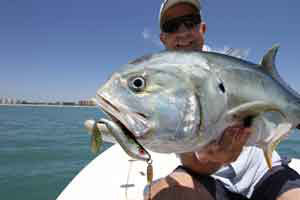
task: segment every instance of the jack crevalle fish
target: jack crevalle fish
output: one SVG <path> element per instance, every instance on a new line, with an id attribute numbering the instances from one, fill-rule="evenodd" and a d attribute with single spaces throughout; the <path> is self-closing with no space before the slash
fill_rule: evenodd
<path id="1" fill-rule="evenodd" d="M 92 120 L 86 121 L 86 127 L 92 132 L 98 129 L 111 141 L 118 142 L 128 154 L 136 158 L 146 160 L 150 157 L 146 149 L 156 152 L 165 153 L 180 153 L 198 151 L 211 142 L 219 139 L 226 128 L 239 124 L 252 128 L 252 133 L 246 145 L 256 145 L 262 148 L 270 168 L 271 164 L 271 154 L 277 145 L 292 128 L 299 128 L 300 120 L 300 96 L 282 81 L 277 72 L 275 65 L 275 59 L 279 46 L 275 45 L 265 55 L 259 65 L 228 55 L 212 52 L 190 51 L 165 51 L 146 56 L 129 63 L 121 70 L 113 74 L 110 78 L 97 92 L 95 99 L 100 108 L 108 115 L 108 119 L 102 119 L 97 122 Z"/>

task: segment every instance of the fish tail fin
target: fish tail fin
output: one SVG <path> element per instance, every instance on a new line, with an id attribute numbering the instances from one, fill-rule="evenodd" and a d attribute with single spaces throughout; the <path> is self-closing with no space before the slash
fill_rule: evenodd
<path id="1" fill-rule="evenodd" d="M 272 130 L 272 134 L 263 142 L 260 145 L 260 146 L 263 150 L 265 159 L 270 170 L 272 167 L 272 154 L 275 149 L 282 139 L 286 137 L 292 127 L 292 124 L 288 123 L 282 123 Z"/>

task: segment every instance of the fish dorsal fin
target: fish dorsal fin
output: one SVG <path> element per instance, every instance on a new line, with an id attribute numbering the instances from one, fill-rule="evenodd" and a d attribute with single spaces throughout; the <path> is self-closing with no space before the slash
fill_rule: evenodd
<path id="1" fill-rule="evenodd" d="M 268 51 L 264 56 L 261 62 L 261 69 L 268 74 L 282 85 L 292 94 L 299 100 L 296 100 L 300 102 L 300 95 L 294 90 L 283 80 L 279 74 L 275 65 L 275 60 L 277 52 L 278 52 L 279 46 L 280 45 L 276 44 L 270 49 Z"/>
<path id="2" fill-rule="evenodd" d="M 279 45 L 277 44 L 275 45 L 273 45 L 273 47 L 267 51 L 267 52 L 264 56 L 261 62 L 262 70 L 264 71 L 273 77 L 273 78 L 278 79 L 279 77 L 276 67 L 275 62 L 277 51 L 278 53 Z"/>

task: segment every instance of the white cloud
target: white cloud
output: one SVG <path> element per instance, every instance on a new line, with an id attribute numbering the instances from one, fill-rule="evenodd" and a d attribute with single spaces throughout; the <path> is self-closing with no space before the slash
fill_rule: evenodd
<path id="1" fill-rule="evenodd" d="M 148 39 L 150 38 L 150 33 L 149 29 L 145 28 L 144 29 L 142 33 L 143 38 L 147 40 Z"/>
<path id="2" fill-rule="evenodd" d="M 160 47 L 164 47 L 163 46 L 161 42 L 158 34 L 154 34 L 150 29 L 146 28 L 144 28 L 142 32 L 142 35 L 143 39 L 144 39 L 151 42 L 153 44 Z"/>

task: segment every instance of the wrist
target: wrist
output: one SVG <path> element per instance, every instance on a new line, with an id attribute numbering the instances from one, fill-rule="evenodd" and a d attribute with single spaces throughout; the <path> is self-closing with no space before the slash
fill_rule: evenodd
<path id="1" fill-rule="evenodd" d="M 180 155 L 180 157 L 182 165 L 190 169 L 196 173 L 202 175 L 210 175 L 214 173 L 218 170 L 223 166 L 223 163 L 213 161 L 204 159 L 198 159 L 195 155 L 194 153 L 187 153 L 189 154 L 184 154 Z"/>

